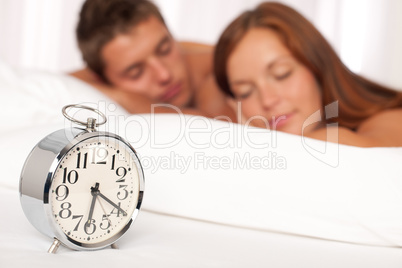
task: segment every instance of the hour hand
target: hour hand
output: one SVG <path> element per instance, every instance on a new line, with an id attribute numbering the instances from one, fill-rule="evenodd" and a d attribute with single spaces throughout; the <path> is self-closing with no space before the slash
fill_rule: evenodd
<path id="1" fill-rule="evenodd" d="M 118 210 L 124 215 L 122 216 L 127 216 L 127 213 L 116 204 L 101 193 L 99 191 L 98 193 L 99 197 L 103 198 L 103 199 L 114 207 Z"/>
<path id="2" fill-rule="evenodd" d="M 93 197 L 92 198 L 90 209 L 87 222 L 87 225 L 91 224 L 92 219 L 95 205 L 97 194 L 98 196 L 99 190 L 99 183 L 96 183 L 95 187 L 91 187 L 91 193 Z"/>

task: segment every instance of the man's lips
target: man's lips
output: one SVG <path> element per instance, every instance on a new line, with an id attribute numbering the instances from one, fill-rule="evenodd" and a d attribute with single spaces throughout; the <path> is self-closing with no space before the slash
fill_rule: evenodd
<path id="1" fill-rule="evenodd" d="M 161 101 L 166 102 L 178 95 L 181 91 L 182 86 L 181 83 L 178 83 L 174 85 L 169 87 L 167 91 L 162 95 L 161 100 Z"/>

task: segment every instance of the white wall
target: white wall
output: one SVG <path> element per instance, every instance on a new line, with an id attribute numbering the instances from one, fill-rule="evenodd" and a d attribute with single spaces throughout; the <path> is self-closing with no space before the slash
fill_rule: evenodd
<path id="1" fill-rule="evenodd" d="M 78 50 L 75 39 L 75 28 L 78 17 L 78 13 L 84 0 L 0 0 L 0 58 L 15 66 L 29 68 L 61 72 L 72 70 L 82 67 L 81 57 Z"/>
<path id="2" fill-rule="evenodd" d="M 281 2 L 291 5 L 311 20 L 331 43 L 344 61 L 352 70 L 365 75 L 377 81 L 402 89 L 402 1 L 398 0 L 282 0 Z M 18 67 L 32 68 L 60 72 L 66 72 L 81 68 L 83 64 L 76 45 L 74 33 L 78 12 L 84 0 L 0 0 L 0 58 Z M 214 44 L 226 25 L 243 10 L 253 7 L 262 0 L 154 0 L 161 9 L 173 34 L 180 40 L 188 40 Z"/>

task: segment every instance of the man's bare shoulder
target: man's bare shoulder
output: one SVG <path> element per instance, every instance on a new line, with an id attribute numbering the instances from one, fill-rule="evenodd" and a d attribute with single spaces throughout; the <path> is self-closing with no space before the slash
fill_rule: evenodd
<path id="1" fill-rule="evenodd" d="M 212 74 L 213 54 L 214 47 L 210 45 L 203 44 L 190 42 L 180 42 L 179 45 L 181 49 L 189 71 L 189 74 L 196 90 L 201 86 L 208 77 Z"/>
<path id="2" fill-rule="evenodd" d="M 193 54 L 213 53 L 214 46 L 207 44 L 194 42 L 182 41 L 183 42 L 178 42 L 180 47 L 184 53 Z"/>
<path id="3" fill-rule="evenodd" d="M 68 74 L 72 76 L 87 83 L 110 97 L 114 97 L 115 94 L 116 96 L 116 87 L 113 86 L 104 82 L 93 72 L 89 69 L 87 68 L 83 68 L 85 69 L 78 70 Z"/>
<path id="4" fill-rule="evenodd" d="M 188 42 L 180 42 L 179 45 L 184 56 L 186 61 L 191 65 L 190 67 L 198 68 L 198 71 L 201 71 L 210 73 L 212 70 L 213 52 L 214 48 L 213 46 L 204 44 Z"/>
<path id="5" fill-rule="evenodd" d="M 90 84 L 102 83 L 98 77 L 89 69 L 87 68 L 83 68 L 85 69 L 78 70 L 68 74 L 79 79 Z"/>
<path id="6" fill-rule="evenodd" d="M 127 102 L 130 98 L 130 94 L 127 94 L 127 93 L 120 90 L 116 90 L 117 88 L 111 85 L 105 83 L 96 76 L 90 69 L 86 68 L 83 69 L 68 74 L 90 85 L 98 90 L 110 98 L 121 104 L 121 105 L 129 111 L 131 111 L 130 107 L 128 107 L 128 103 Z"/>

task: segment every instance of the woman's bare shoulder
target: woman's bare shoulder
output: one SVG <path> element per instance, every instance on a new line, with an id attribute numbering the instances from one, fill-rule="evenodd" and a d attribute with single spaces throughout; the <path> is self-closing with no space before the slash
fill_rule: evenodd
<path id="1" fill-rule="evenodd" d="M 357 133 L 366 137 L 370 137 L 387 146 L 402 146 L 402 108 L 394 109 L 387 110 L 380 112 L 373 116 L 365 120 L 359 127 L 356 132 Z"/>
<path id="2" fill-rule="evenodd" d="M 402 129 L 402 108 L 398 108 L 396 109 L 391 109 L 382 111 L 367 119 L 359 126 L 358 131 L 358 132 L 363 131 L 363 132 L 370 131 L 374 130 L 378 128 L 387 128 L 392 127 L 390 128 L 399 127 L 399 125 Z"/>
<path id="3" fill-rule="evenodd" d="M 322 128 L 307 134 L 305 136 L 316 139 L 343 144 L 361 147 L 398 147 L 402 146 L 402 109 L 393 109 L 391 110 L 383 111 L 365 120 L 356 131 L 351 130 L 343 127 L 334 127 Z"/>

